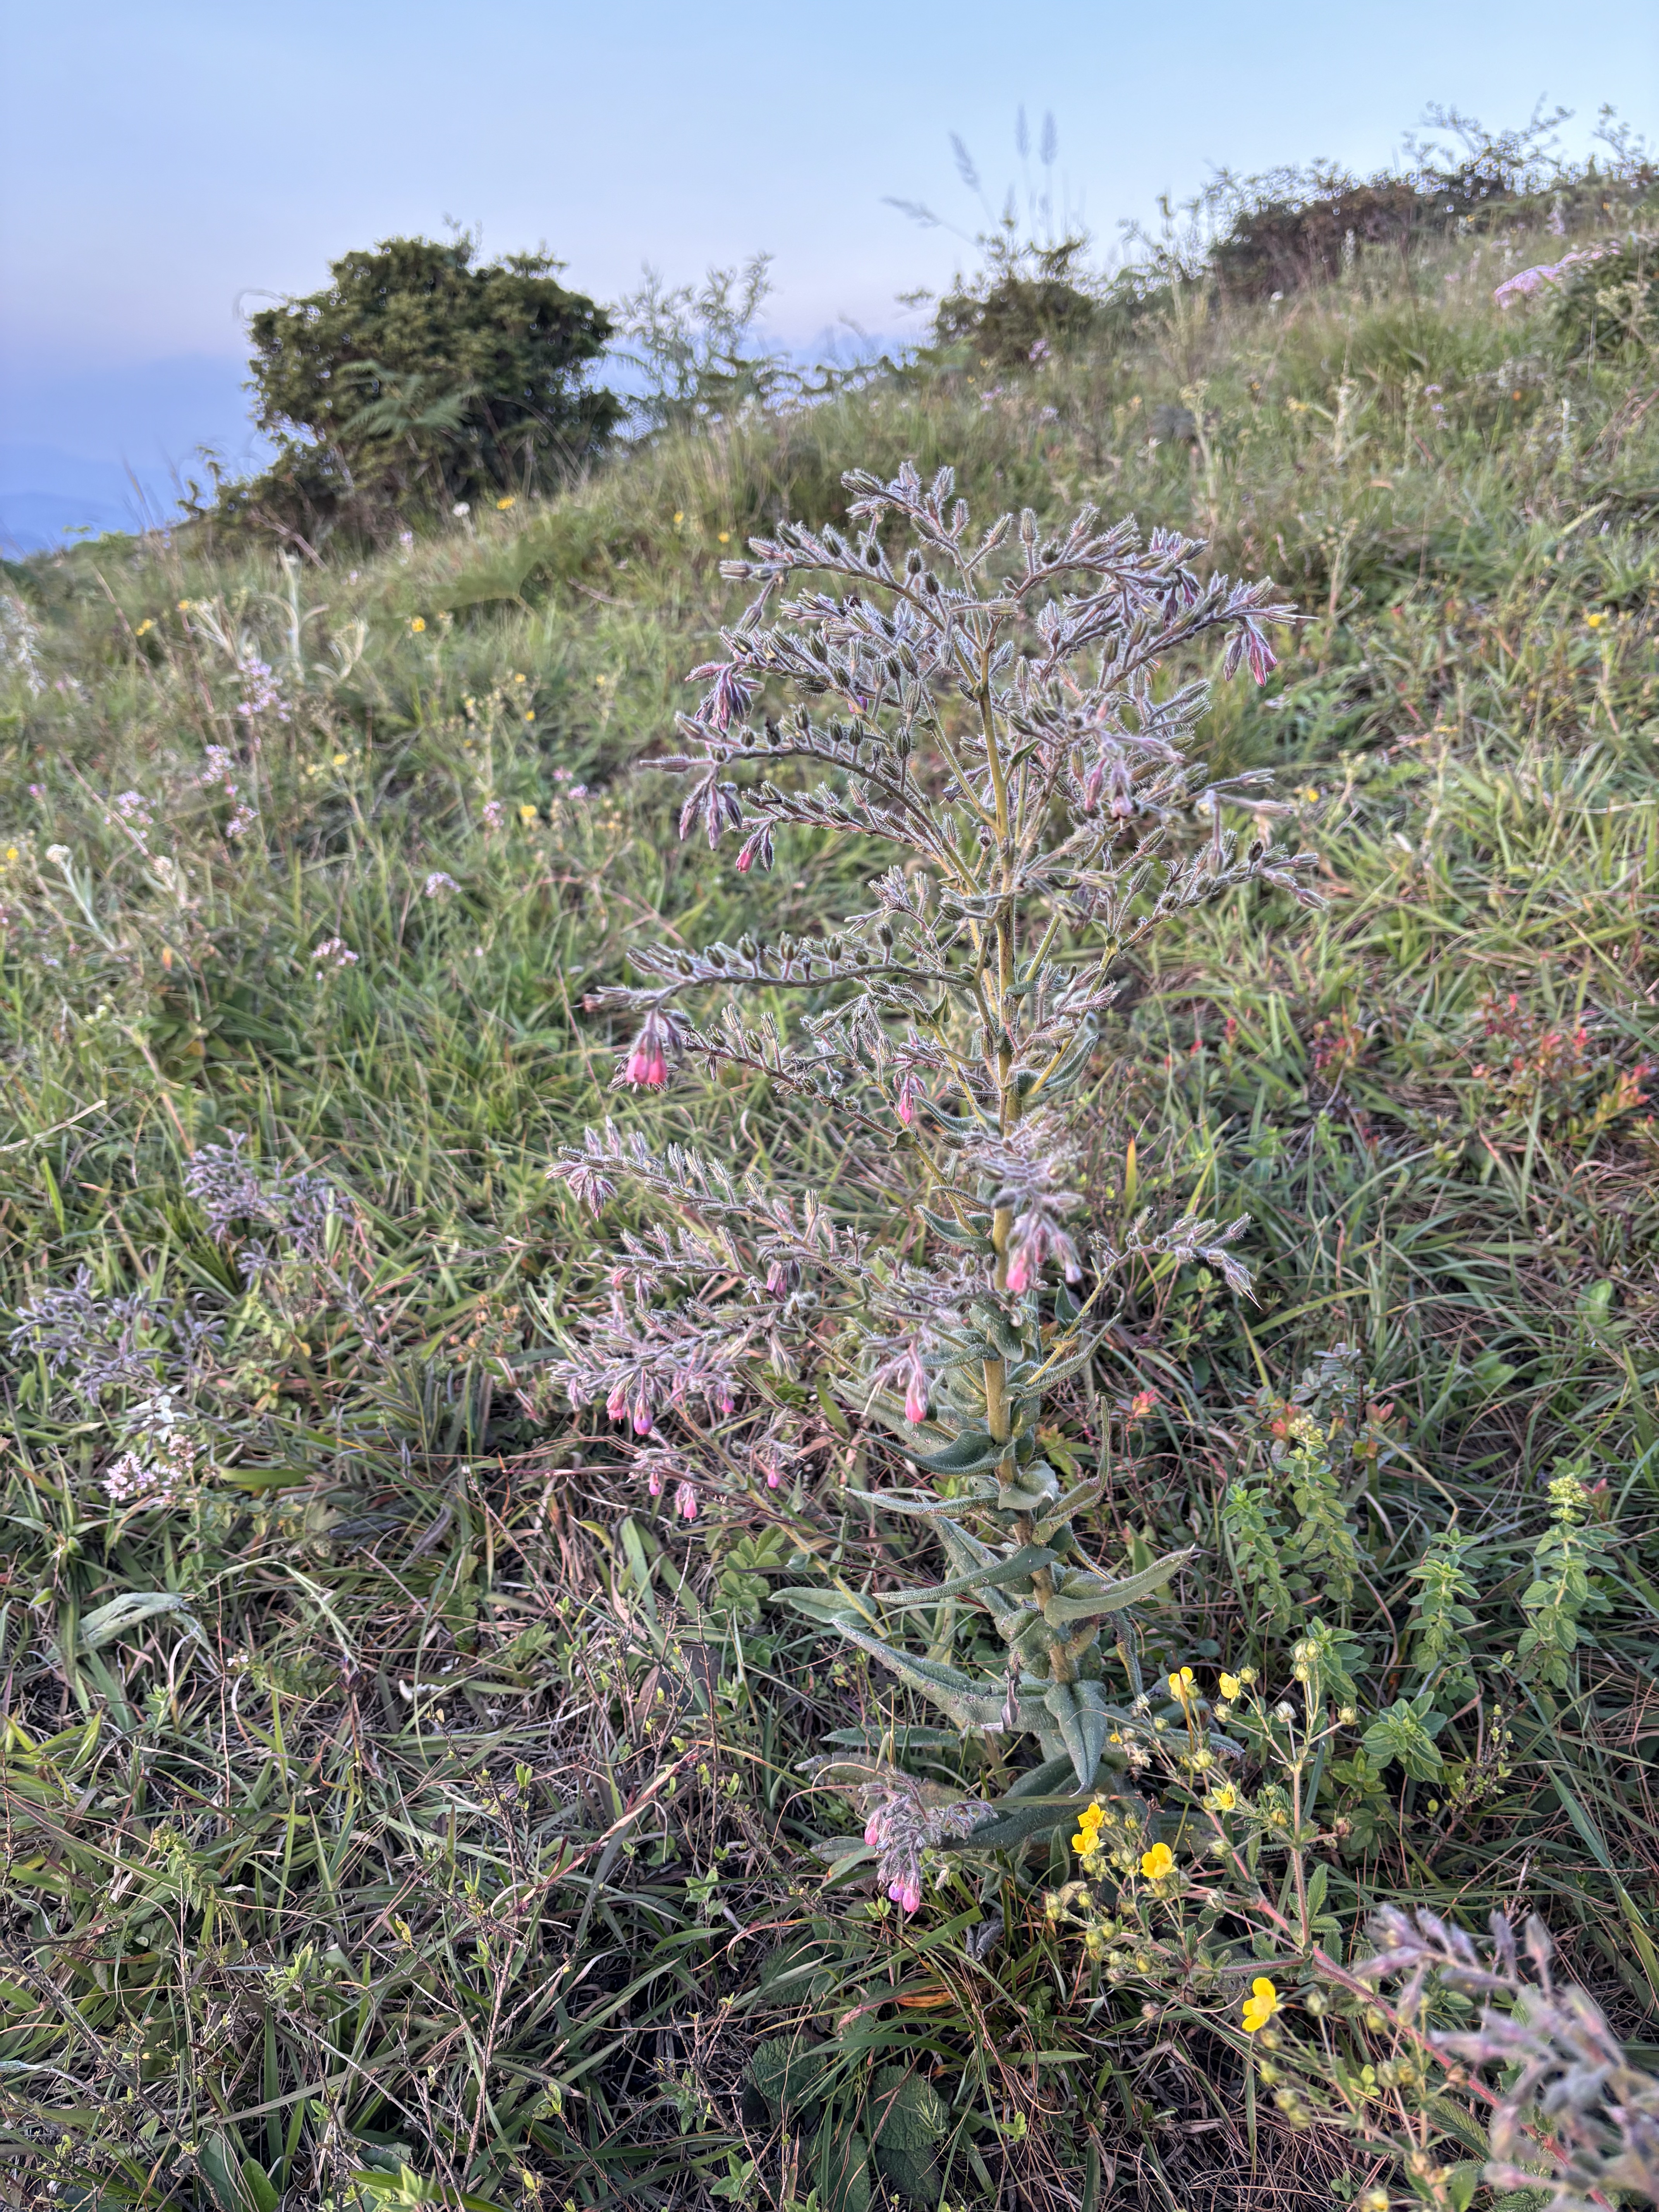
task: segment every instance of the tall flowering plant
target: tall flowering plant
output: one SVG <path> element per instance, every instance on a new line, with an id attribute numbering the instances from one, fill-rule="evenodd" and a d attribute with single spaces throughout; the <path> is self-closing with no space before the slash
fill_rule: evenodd
<path id="1" fill-rule="evenodd" d="M 574 1403 L 601 1402 L 630 1435 L 641 1474 L 690 1518 L 710 1480 L 777 1480 L 800 1449 L 807 1382 L 870 1427 L 875 1464 L 915 1471 L 866 1498 L 932 1522 L 950 1571 L 933 1584 L 877 1595 L 823 1588 L 789 1594 L 969 1729 L 1034 1733 L 1042 1749 L 1042 1786 L 1091 1787 L 1115 1716 L 1103 1680 L 1102 1628 L 1170 1577 L 1184 1553 L 1121 1580 L 1096 1568 L 1077 1529 L 1101 1484 L 1063 1481 L 1038 1441 L 1045 1400 L 1091 1359 L 1128 1262 L 1203 1256 L 1241 1291 L 1249 1278 L 1231 1246 L 1244 1223 L 1137 1216 L 1116 1243 L 1083 1227 L 1079 1140 L 1071 1109 L 1129 958 L 1164 922 L 1256 879 L 1304 899 L 1309 856 L 1277 849 L 1255 778 L 1210 781 L 1186 750 L 1208 700 L 1204 683 L 1159 681 L 1163 665 L 1215 634 L 1260 682 L 1273 663 L 1267 627 L 1294 618 L 1269 586 L 1200 574 L 1195 541 L 1082 512 L 1052 536 L 1029 510 L 975 535 L 948 469 L 926 487 L 908 464 L 890 483 L 849 474 L 851 531 L 784 525 L 722 573 L 757 587 L 678 727 L 688 750 L 664 764 L 690 780 L 679 827 L 737 839 L 738 871 L 769 867 L 781 824 L 830 830 L 886 849 L 864 907 L 823 939 L 650 946 L 633 957 L 641 980 L 588 1001 L 638 1019 L 617 1082 L 655 1091 L 687 1062 L 731 1063 L 831 1114 L 847 1147 L 842 1182 L 867 1201 L 851 1218 L 783 1168 L 775 1177 L 616 1129 L 592 1130 L 550 1170 L 597 1212 L 626 1177 L 672 1219 L 620 1242 L 605 1306 L 574 1324 L 558 1373 Z M 890 1768 L 861 1781 L 878 1848 L 892 1840 L 896 1894 L 909 1905 L 930 1812 Z M 950 1663 L 955 1607 L 987 1616 L 1008 1653 L 1005 1674 L 986 1677 Z M 906 1613 L 945 1607 L 928 1657 L 894 1640 Z M 756 990 L 802 1005 L 795 1023 L 741 1005 Z"/>

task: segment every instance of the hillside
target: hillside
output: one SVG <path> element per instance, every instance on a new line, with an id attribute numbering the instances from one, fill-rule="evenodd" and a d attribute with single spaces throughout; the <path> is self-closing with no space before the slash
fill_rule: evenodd
<path id="1" fill-rule="evenodd" d="M 1054 523 L 1081 502 L 1204 538 L 1228 572 L 1273 575 L 1305 615 L 1266 684 L 1218 678 L 1200 744 L 1217 773 L 1263 768 L 1317 866 L 1318 912 L 1231 894 L 1189 916 L 1137 970 L 1098 1047 L 1090 1218 L 1154 1204 L 1249 1218 L 1254 1304 L 1200 1263 L 1147 1270 L 1096 1357 L 1055 1447 L 1109 1471 L 1092 1535 L 1103 1556 L 1196 1545 L 1194 1564 L 1136 1616 L 1146 1674 L 1249 1665 L 1288 1685 L 1306 1591 L 1262 1609 L 1267 1553 L 1294 1554 L 1296 1513 L 1249 1538 L 1226 1504 L 1241 1472 L 1271 1492 L 1274 1429 L 1306 1370 L 1346 1346 L 1310 1395 L 1357 1565 L 1341 1626 L 1365 1710 L 1310 1785 L 1334 1948 L 1352 1960 L 1378 1905 L 1421 1903 L 1469 1928 L 1534 1912 L 1636 2055 L 1659 2045 L 1654 1632 L 1659 1620 L 1659 1126 L 1655 1123 L 1659 383 L 1648 345 L 1590 353 L 1558 329 L 1548 289 L 1500 309 L 1492 289 L 1559 242 L 1495 233 L 1355 262 L 1340 283 L 1251 307 L 1178 286 L 1132 326 L 1022 372 L 921 367 L 806 409 L 659 438 L 556 499 L 470 517 L 441 537 L 313 565 L 199 527 L 8 567 L 0 639 L 0 1304 L 9 1334 L 1 1634 L 7 1701 L 0 2171 L 17 2203 L 266 2212 L 297 2204 L 863 2205 L 895 2065 L 933 2084 L 912 2185 L 877 2159 L 890 2203 L 1152 2207 L 1475 2199 L 1485 2137 L 1437 2109 L 1414 2176 L 1330 2110 L 1298 2107 L 1192 1962 L 1084 1937 L 1046 1901 L 1076 1874 L 1066 1830 L 986 1864 L 954 1857 L 915 1917 L 813 1850 L 860 1821 L 800 1768 L 827 1732 L 891 1723 L 914 1770 L 972 1780 L 972 1753 L 847 1644 L 765 1601 L 769 1585 L 824 1568 L 879 1586 L 927 1556 L 931 1540 L 853 1501 L 868 1441 L 826 1398 L 806 1400 L 815 1445 L 787 1484 L 736 1481 L 688 1522 L 635 1480 L 602 1407 L 574 1413 L 545 1374 L 572 1314 L 601 1291 L 623 1214 L 596 1227 L 545 1175 L 558 1148 L 603 1118 L 765 1169 L 788 1150 L 835 1199 L 848 1132 L 733 1074 L 641 1096 L 609 1088 L 629 1032 L 582 1006 L 647 941 L 825 935 L 860 902 L 860 855 L 833 834 L 789 833 L 769 875 L 675 836 L 678 788 L 649 763 L 743 594 L 718 566 L 777 517 L 839 518 L 845 469 L 951 468 L 978 520 L 1027 504 Z M 833 2040 L 831 2087 L 766 2094 L 751 2054 L 801 2021 Z M 1422 1691 L 1436 1714 L 1431 1759 L 1388 1765 L 1364 1730 Z M 1298 2014 L 1311 2051 L 1335 2033 L 1316 2005 Z"/>

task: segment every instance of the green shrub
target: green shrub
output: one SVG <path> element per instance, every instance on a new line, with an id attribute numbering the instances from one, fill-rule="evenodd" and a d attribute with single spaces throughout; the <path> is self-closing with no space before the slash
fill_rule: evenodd
<path id="1" fill-rule="evenodd" d="M 257 313 L 251 320 L 258 427 L 280 441 L 277 460 L 232 504 L 312 537 L 342 519 L 369 535 L 383 535 L 401 517 L 553 486 L 604 443 L 623 413 L 616 396 L 587 382 L 587 369 L 612 333 L 609 317 L 590 299 L 560 286 L 546 253 L 510 255 L 503 262 L 474 266 L 475 241 L 464 234 L 447 243 L 394 237 L 332 264 L 329 288 Z"/>

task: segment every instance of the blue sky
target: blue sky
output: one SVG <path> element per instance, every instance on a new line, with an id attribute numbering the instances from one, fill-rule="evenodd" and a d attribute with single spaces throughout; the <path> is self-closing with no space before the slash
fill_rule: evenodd
<path id="1" fill-rule="evenodd" d="M 1180 11 L 1111 0 L 832 0 L 816 9 L 791 1 L 435 1 L 291 0 L 271 10 L 239 0 L 71 0 L 11 15 L 0 102 L 0 514 L 16 532 L 19 501 L 119 504 L 129 469 L 158 497 L 198 441 L 247 453 L 241 314 L 271 295 L 315 289 L 332 256 L 387 234 L 479 225 L 487 252 L 546 243 L 569 264 L 567 281 L 605 299 L 630 287 L 647 258 L 675 280 L 765 248 L 776 256 L 771 319 L 780 337 L 808 346 L 844 316 L 884 335 L 906 326 L 897 293 L 947 279 L 963 248 L 949 233 L 918 231 L 883 196 L 924 199 L 971 231 L 978 210 L 955 175 L 948 134 L 963 135 L 994 195 L 1016 175 L 1014 113 L 1054 114 L 1066 190 L 1098 235 L 1200 183 L 1212 162 L 1246 170 L 1325 154 L 1361 168 L 1388 162 L 1431 100 L 1511 124 L 1543 96 L 1578 111 L 1568 138 L 1582 145 L 1604 100 L 1659 137 L 1659 0 L 1625 6 L 1615 44 L 1559 0 L 1272 0 L 1252 14 L 1228 0 L 1192 0 Z"/>

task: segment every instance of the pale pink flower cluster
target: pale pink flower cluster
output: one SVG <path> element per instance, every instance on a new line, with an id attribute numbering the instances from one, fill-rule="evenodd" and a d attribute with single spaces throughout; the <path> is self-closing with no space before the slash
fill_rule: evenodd
<path id="1" fill-rule="evenodd" d="M 289 721 L 289 708 L 277 690 L 270 666 L 256 656 L 248 653 L 237 660 L 237 672 L 242 682 L 243 697 L 235 710 L 240 718 L 250 722 L 268 714 L 281 724 Z"/>
<path id="2" fill-rule="evenodd" d="M 918 1911 L 921 1901 L 922 1852 L 946 1839 L 968 1836 L 993 1810 L 978 1799 L 952 1797 L 896 1767 L 881 1769 L 856 1791 L 860 1808 L 866 1814 L 864 1840 L 878 1853 L 877 1880 L 884 1884 L 887 1896 L 907 1914 Z"/>
<path id="3" fill-rule="evenodd" d="M 1601 247 L 1571 252 L 1554 264 L 1529 266 L 1496 287 L 1492 295 L 1495 303 L 1505 309 L 1519 299 L 1532 297 L 1545 283 L 1557 283 L 1571 268 L 1599 261 L 1611 248 Z"/>
<path id="4" fill-rule="evenodd" d="M 155 1458 L 146 1461 L 133 1450 L 125 1451 L 107 1470 L 101 1486 L 113 1504 L 156 1507 L 173 1504 L 193 1472 L 197 1447 L 189 1438 L 174 1435 Z"/>
<path id="5" fill-rule="evenodd" d="M 311 957 L 314 969 L 319 972 L 325 968 L 331 968 L 337 971 L 357 963 L 359 956 L 350 949 L 337 936 L 325 939 L 313 948 Z"/>

